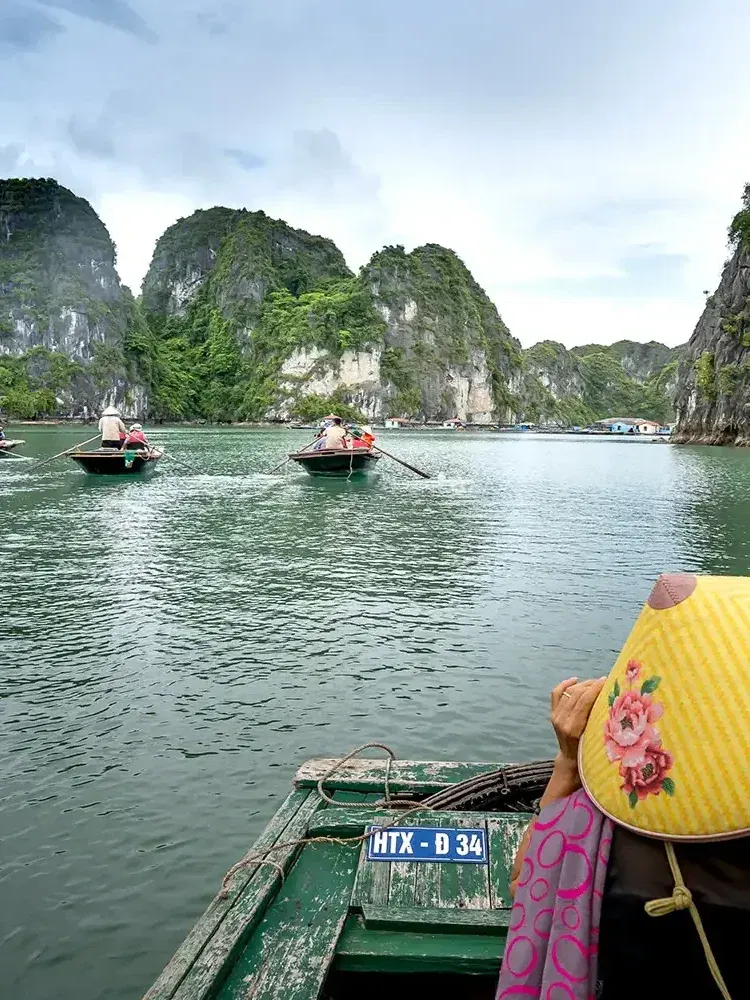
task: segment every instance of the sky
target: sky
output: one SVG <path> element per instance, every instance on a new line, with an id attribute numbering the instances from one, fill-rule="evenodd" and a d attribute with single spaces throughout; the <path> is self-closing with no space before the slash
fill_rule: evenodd
<path id="1" fill-rule="evenodd" d="M 160 0 L 0 0 L 0 176 L 51 176 L 91 201 L 116 241 L 121 279 L 137 293 L 160 233 L 179 218 L 216 204 L 258 210 L 334 240 L 355 270 L 383 245 L 441 243 L 456 251 L 491 297 L 513 333 L 526 346 L 544 338 L 574 344 L 655 339 L 673 345 L 687 341 L 728 254 L 726 232 L 750 175 L 750 90 L 747 73 L 750 7 L 746 0 L 631 0 L 623 4 L 597 0 Z"/>

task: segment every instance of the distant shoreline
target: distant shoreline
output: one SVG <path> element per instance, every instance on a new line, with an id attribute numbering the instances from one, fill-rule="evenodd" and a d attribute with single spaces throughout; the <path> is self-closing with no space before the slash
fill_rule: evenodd
<path id="1" fill-rule="evenodd" d="M 379 434 L 400 435 L 412 433 L 428 433 L 443 432 L 458 436 L 483 432 L 499 436 L 528 436 L 573 437 L 669 443 L 681 443 L 665 435 L 654 435 L 645 433 L 631 434 L 616 432 L 595 432 L 562 428 L 552 428 L 546 427 L 519 429 L 509 426 L 477 424 L 467 424 L 460 428 L 451 428 L 436 424 L 428 425 L 415 425 L 397 428 L 389 428 L 373 423 L 373 429 Z M 318 431 L 319 425 L 300 425 L 278 422 L 255 422 L 211 423 L 206 421 L 146 422 L 147 429 L 156 432 L 160 429 L 196 428 L 209 430 L 222 429 L 242 429 L 308 431 Z M 8 420 L 5 426 L 34 428 L 53 427 L 75 427 L 96 429 L 98 420 L 85 420 L 81 418 L 62 418 L 51 420 Z"/>

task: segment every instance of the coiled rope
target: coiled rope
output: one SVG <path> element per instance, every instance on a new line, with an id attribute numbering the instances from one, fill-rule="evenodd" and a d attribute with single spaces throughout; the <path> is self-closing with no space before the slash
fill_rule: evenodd
<path id="1" fill-rule="evenodd" d="M 512 765 L 453 784 L 419 801 L 402 792 L 397 797 L 391 796 L 391 769 L 396 756 L 393 750 L 383 743 L 369 741 L 338 760 L 317 782 L 316 791 L 319 798 L 331 807 L 401 810 L 393 820 L 385 824 L 351 837 L 314 836 L 281 842 L 259 851 L 251 850 L 226 872 L 218 898 L 225 899 L 229 896 L 229 882 L 237 872 L 249 866 L 266 864 L 275 868 L 283 883 L 285 876 L 282 864 L 267 856 L 272 853 L 313 843 L 355 844 L 364 842 L 377 832 L 399 824 L 407 816 L 420 812 L 427 812 L 471 809 L 483 805 L 485 809 L 492 803 L 503 803 L 504 811 L 526 811 L 531 808 L 528 802 L 513 802 L 511 797 L 515 792 L 517 799 L 530 795 L 541 795 L 552 773 L 553 761 L 545 761 L 524 765 Z M 384 781 L 384 797 L 374 802 L 339 802 L 325 791 L 325 783 L 346 763 L 367 749 L 381 749 L 387 754 Z"/>

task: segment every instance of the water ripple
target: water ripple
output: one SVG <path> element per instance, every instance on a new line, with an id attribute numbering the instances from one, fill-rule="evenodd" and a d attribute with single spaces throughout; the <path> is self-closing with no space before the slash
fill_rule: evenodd
<path id="1" fill-rule="evenodd" d="M 519 760 L 552 750 L 545 719 L 548 688 L 562 676 L 608 670 L 655 575 L 666 568 L 739 573 L 750 572 L 750 454 L 714 449 L 678 449 L 627 442 L 519 436 L 394 433 L 385 446 L 437 477 L 421 481 L 384 459 L 373 482 L 319 482 L 291 468 L 281 477 L 262 474 L 306 438 L 286 431 L 163 429 L 159 436 L 191 473 L 166 460 L 152 482 L 93 482 L 59 461 L 30 474 L 21 462 L 0 465 L 0 567 L 5 609 L 0 662 L 0 883 L 0 956 L 9 993 L 30 1000 L 126 1000 L 146 989 L 209 899 L 226 868 L 244 851 L 280 802 L 296 766 L 308 756 L 339 753 L 366 739 L 386 740 L 404 757 Z M 51 455 L 76 441 L 75 431 L 24 429 L 29 455 Z"/>

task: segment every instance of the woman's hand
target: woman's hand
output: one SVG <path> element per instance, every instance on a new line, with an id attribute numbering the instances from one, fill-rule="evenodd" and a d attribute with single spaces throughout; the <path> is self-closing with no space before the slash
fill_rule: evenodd
<path id="1" fill-rule="evenodd" d="M 578 745 L 594 704 L 607 678 L 583 681 L 579 683 L 577 678 L 568 678 L 555 687 L 551 694 L 551 706 L 550 719 L 556 735 L 560 749 L 559 757 L 565 762 L 577 763 Z"/>
<path id="2" fill-rule="evenodd" d="M 574 793 L 581 785 L 577 762 L 578 745 L 595 702 L 606 681 L 606 677 L 580 682 L 574 677 L 562 682 L 552 690 L 550 718 L 560 747 L 550 780 L 539 802 L 540 808 Z M 523 860 L 530 844 L 534 823 L 532 822 L 522 838 L 511 873 L 510 894 L 514 898 Z"/>

